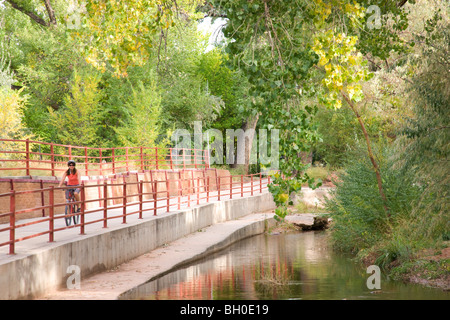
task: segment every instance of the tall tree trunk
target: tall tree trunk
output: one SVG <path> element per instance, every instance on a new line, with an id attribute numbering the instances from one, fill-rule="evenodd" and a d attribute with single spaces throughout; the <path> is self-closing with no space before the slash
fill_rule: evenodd
<path id="1" fill-rule="evenodd" d="M 50 0 L 44 0 L 46 9 L 50 19 L 49 24 L 56 25 L 57 23 L 54 10 L 52 7 L 51 3 L 50 5 Z"/>
<path id="2" fill-rule="evenodd" d="M 245 134 L 244 149 L 244 164 L 237 164 L 237 163 L 236 159 L 237 155 L 235 157 L 235 161 L 229 166 L 233 168 L 243 167 L 244 171 L 244 174 L 248 175 L 249 171 L 250 161 L 252 146 L 255 135 L 256 126 L 259 118 L 259 114 L 256 115 L 246 119 L 243 123 L 241 127 L 241 129 L 245 132 L 250 129 L 252 129 L 251 134 L 248 135 L 248 139 L 246 135 Z"/>
<path id="3" fill-rule="evenodd" d="M 368 150 L 368 154 L 373 166 L 376 176 L 378 187 L 379 193 L 382 199 L 383 203 L 384 209 L 388 217 L 390 216 L 389 210 L 387 206 L 387 200 L 383 188 L 381 176 L 380 172 L 379 167 L 375 159 L 372 151 L 369 137 L 364 124 L 357 110 L 355 105 L 343 91 L 342 95 L 356 116 L 362 129 L 364 135 Z"/>
<path id="4" fill-rule="evenodd" d="M 250 159 L 251 155 L 252 146 L 255 135 L 256 126 L 259 118 L 259 113 L 254 116 L 246 121 L 243 126 L 244 133 L 247 129 L 252 129 L 252 134 L 250 135 L 248 141 L 246 138 L 245 145 L 245 158 L 244 171 L 246 175 L 249 174 Z"/>

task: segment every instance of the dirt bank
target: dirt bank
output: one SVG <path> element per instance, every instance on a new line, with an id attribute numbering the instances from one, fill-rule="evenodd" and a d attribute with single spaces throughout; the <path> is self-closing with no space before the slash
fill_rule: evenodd
<path id="1" fill-rule="evenodd" d="M 416 258 L 401 265 L 395 266 L 392 268 L 391 272 L 395 278 L 405 281 L 441 289 L 445 291 L 450 291 L 450 246 L 441 250 L 436 254 L 435 250 L 431 249 L 424 250 L 418 254 Z"/>

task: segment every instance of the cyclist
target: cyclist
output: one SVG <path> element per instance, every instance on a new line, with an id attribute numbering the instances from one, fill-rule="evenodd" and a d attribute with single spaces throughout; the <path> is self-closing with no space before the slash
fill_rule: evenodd
<path id="1" fill-rule="evenodd" d="M 64 182 L 67 176 L 68 180 L 67 186 L 79 186 L 80 184 L 80 180 L 78 172 L 75 167 L 77 163 L 73 160 L 69 160 L 68 163 L 68 170 L 64 172 L 64 173 L 59 184 L 60 188 Z M 80 195 L 79 197 L 80 189 L 81 188 L 74 188 L 74 196 L 77 202 L 80 201 Z M 67 200 L 69 196 L 69 189 L 65 189 L 65 194 Z M 81 210 L 79 205 L 78 208 L 77 213 Z"/>

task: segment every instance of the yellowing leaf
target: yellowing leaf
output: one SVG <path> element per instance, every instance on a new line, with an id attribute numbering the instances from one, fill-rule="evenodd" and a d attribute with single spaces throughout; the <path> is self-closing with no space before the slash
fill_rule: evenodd
<path id="1" fill-rule="evenodd" d="M 288 198 L 289 200 L 289 195 L 287 194 L 279 194 L 278 198 L 281 203 L 283 203 L 287 202 Z"/>
<path id="2" fill-rule="evenodd" d="M 324 56 L 322 56 L 319 61 L 319 65 L 322 66 L 328 63 L 328 59 Z"/>

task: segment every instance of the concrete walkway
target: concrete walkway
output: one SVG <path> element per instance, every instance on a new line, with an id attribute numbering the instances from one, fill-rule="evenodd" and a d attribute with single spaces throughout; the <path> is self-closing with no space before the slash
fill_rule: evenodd
<path id="1" fill-rule="evenodd" d="M 154 250 L 128 262 L 124 263 L 109 271 L 97 274 L 82 280 L 79 289 L 66 289 L 56 290 L 46 295 L 41 299 L 60 300 L 104 300 L 117 299 L 119 295 L 140 285 L 152 279 L 174 270 L 212 253 L 225 248 L 235 242 L 250 236 L 263 233 L 266 227 L 274 226 L 273 212 L 251 214 L 239 219 L 216 224 L 202 229 Z"/>

